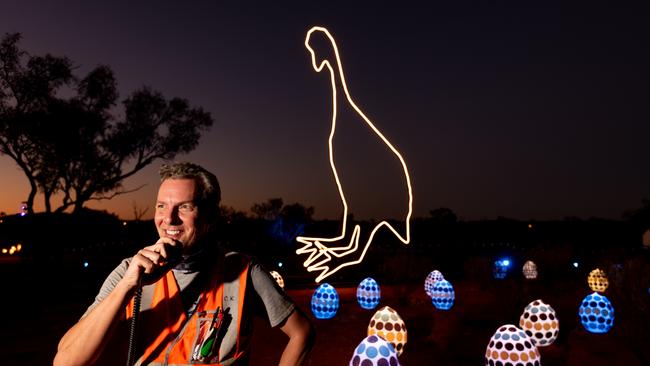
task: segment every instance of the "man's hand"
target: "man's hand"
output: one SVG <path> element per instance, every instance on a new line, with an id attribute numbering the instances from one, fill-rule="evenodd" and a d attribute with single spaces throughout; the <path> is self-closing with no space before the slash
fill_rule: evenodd
<path id="1" fill-rule="evenodd" d="M 136 255 L 134 255 L 122 281 L 130 288 L 136 288 L 142 279 L 142 285 L 147 285 L 155 282 L 159 279 L 180 259 L 182 244 L 170 238 L 162 237 L 153 245 L 141 249 Z"/>

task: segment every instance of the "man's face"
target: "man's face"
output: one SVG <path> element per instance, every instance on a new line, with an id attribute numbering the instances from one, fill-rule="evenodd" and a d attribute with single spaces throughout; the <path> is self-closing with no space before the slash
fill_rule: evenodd
<path id="1" fill-rule="evenodd" d="M 199 212 L 196 182 L 192 179 L 166 179 L 161 184 L 158 193 L 154 220 L 158 233 L 160 237 L 167 237 L 180 242 L 183 246 L 183 252 L 186 253 L 207 233 L 208 226 L 204 216 Z"/>

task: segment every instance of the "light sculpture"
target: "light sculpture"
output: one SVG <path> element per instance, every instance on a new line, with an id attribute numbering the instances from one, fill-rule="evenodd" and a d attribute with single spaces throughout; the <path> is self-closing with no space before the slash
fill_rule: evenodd
<path id="1" fill-rule="evenodd" d="M 317 319 L 332 319 L 336 314 L 339 307 L 339 296 L 335 288 L 326 282 L 317 287 L 312 297 L 311 304 L 311 308 L 312 312 Z"/>
<path id="2" fill-rule="evenodd" d="M 493 273 L 494 278 L 497 279 L 504 279 L 507 275 L 508 269 L 510 265 L 510 261 L 507 259 L 502 259 L 494 262 Z"/>
<path id="3" fill-rule="evenodd" d="M 368 310 L 373 309 L 379 304 L 381 296 L 380 285 L 372 278 L 368 277 L 361 281 L 357 288 L 356 294 L 359 305 L 363 308 Z"/>
<path id="4" fill-rule="evenodd" d="M 540 365 L 541 361 L 539 352 L 534 342 L 528 337 L 524 331 L 510 324 L 500 326 L 491 338 L 486 350 L 485 359 L 485 365 L 520 365 Z"/>
<path id="5" fill-rule="evenodd" d="M 365 338 L 357 347 L 349 363 L 349 366 L 389 366 L 399 366 L 400 364 L 395 350 L 391 344 L 377 336 L 373 335 Z"/>
<path id="6" fill-rule="evenodd" d="M 443 279 L 436 282 L 432 290 L 432 302 L 435 307 L 440 310 L 449 310 L 453 306 L 455 299 L 455 292 L 453 287 L 449 281 Z"/>
<path id="7" fill-rule="evenodd" d="M 537 265 L 532 261 L 528 260 L 530 261 L 526 261 L 522 269 L 523 274 L 526 279 L 536 279 L 538 275 Z"/>
<path id="8" fill-rule="evenodd" d="M 270 271 L 270 274 L 282 289 L 284 289 L 285 284 L 282 276 L 276 271 Z"/>
<path id="9" fill-rule="evenodd" d="M 555 310 L 549 305 L 539 299 L 528 304 L 520 318 L 520 326 L 531 339 L 535 342 L 538 347 L 547 346 L 553 343 L 556 339 L 559 333 L 559 322 L 557 318 Z"/>
<path id="10" fill-rule="evenodd" d="M 440 280 L 444 279 L 444 277 L 441 272 L 437 270 L 434 270 L 428 274 L 426 278 L 424 283 L 424 287 L 426 294 L 430 297 L 432 297 L 432 290 L 435 283 L 436 282 Z"/>
<path id="11" fill-rule="evenodd" d="M 398 356 L 402 354 L 404 347 L 407 342 L 407 330 L 404 322 L 395 310 L 387 306 L 385 306 L 376 312 L 371 319 L 368 328 L 368 336 L 377 335 L 392 345 Z"/>
<path id="12" fill-rule="evenodd" d="M 315 71 L 320 72 L 326 68 L 330 76 L 332 95 L 332 114 L 330 134 L 328 140 L 328 153 L 330 166 L 336 183 L 343 208 L 341 228 L 340 234 L 331 238 L 298 236 L 296 240 L 304 246 L 295 251 L 300 255 L 304 254 L 308 256 L 303 264 L 309 272 L 321 271 L 315 280 L 317 283 L 345 267 L 361 263 L 376 233 L 380 228 L 384 227 L 391 231 L 402 243 L 406 244 L 410 243 L 410 220 L 412 212 L 413 197 L 409 173 L 405 161 L 399 152 L 360 109 L 354 102 L 348 90 L 337 45 L 333 37 L 326 28 L 315 26 L 308 31 L 304 44 L 311 55 L 312 65 Z M 358 116 L 373 133 L 377 135 L 386 146 L 400 162 L 408 192 L 408 212 L 405 219 L 405 233 L 401 233 L 385 220 L 377 223 L 367 236 L 365 242 L 359 243 L 361 235 L 361 225 L 355 225 L 350 236 L 347 232 L 348 205 L 334 160 L 333 141 L 335 135 L 338 109 L 337 100 L 337 85 L 342 88 L 348 103 L 356 112 Z M 328 58 L 317 63 L 316 51 L 310 46 L 310 39 L 315 33 L 326 38 L 331 45 L 336 58 L 334 67 Z"/>
<path id="13" fill-rule="evenodd" d="M 607 277 L 604 271 L 598 268 L 593 270 L 592 270 L 588 276 L 588 284 L 592 291 L 599 292 L 604 292 L 607 288 L 609 284 Z"/>
<path id="14" fill-rule="evenodd" d="M 579 315 L 582 324 L 586 330 L 592 333 L 605 333 L 609 331 L 613 325 L 614 319 L 614 309 L 608 298 L 595 292 L 583 298 L 583 300 L 579 309 Z"/>

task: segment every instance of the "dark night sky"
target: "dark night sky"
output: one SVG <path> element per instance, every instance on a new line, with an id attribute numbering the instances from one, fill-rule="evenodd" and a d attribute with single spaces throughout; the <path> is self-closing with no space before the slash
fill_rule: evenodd
<path id="1" fill-rule="evenodd" d="M 619 218 L 623 210 L 638 207 L 642 198 L 650 196 L 650 157 L 646 141 L 650 133 L 650 64 L 648 11 L 643 7 L 593 1 L 579 6 L 542 1 L 474 3 L 462 1 L 417 5 L 401 2 L 389 7 L 378 2 L 321 2 L 314 5 L 268 2 L 264 5 L 217 1 L 117 1 L 105 2 L 20 0 L 3 5 L 0 15 L 0 32 L 22 32 L 24 48 L 34 54 L 68 55 L 78 66 L 78 76 L 99 64 L 108 64 L 116 71 L 122 98 L 144 84 L 161 91 L 168 97 L 182 96 L 212 112 L 216 123 L 195 152 L 177 159 L 196 161 L 219 175 L 225 203 L 242 210 L 274 196 L 316 207 L 316 218 L 337 217 L 342 210 L 327 160 L 326 144 L 330 126 L 330 91 L 327 76 L 313 71 L 303 40 L 312 25 L 326 26 L 337 40 L 350 92 L 358 105 L 404 155 L 411 173 L 414 192 L 414 215 L 423 216 L 435 207 L 450 207 L 463 219 L 506 217 L 522 219 L 555 219 L 569 216 Z M 95 206 L 132 219 L 132 201 L 145 208 L 154 202 L 159 162 L 125 183 L 128 188 L 147 183 L 146 189 Z M 8 157 L 0 157 L 2 172 L 0 210 L 12 213 L 27 194 L 27 181 Z M 377 201 L 371 196 L 357 199 L 361 207 L 356 212 L 380 219 L 403 211 L 404 199 Z M 374 180 L 371 187 L 381 187 L 381 181 Z M 372 169 L 383 165 L 368 163 Z"/>

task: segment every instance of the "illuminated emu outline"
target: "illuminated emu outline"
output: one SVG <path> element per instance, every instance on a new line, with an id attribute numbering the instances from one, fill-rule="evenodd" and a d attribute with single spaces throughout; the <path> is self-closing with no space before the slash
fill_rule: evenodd
<path id="1" fill-rule="evenodd" d="M 328 141 L 330 165 L 335 178 L 341 200 L 344 208 L 341 234 L 335 238 L 297 237 L 296 240 L 305 245 L 296 251 L 297 254 L 309 254 L 303 265 L 309 272 L 316 271 L 322 271 L 315 281 L 319 282 L 344 267 L 359 264 L 363 259 L 377 231 L 382 227 L 386 227 L 401 241 L 405 244 L 410 243 L 410 219 L 412 212 L 413 197 L 410 179 L 405 161 L 399 152 L 365 115 L 354 102 L 348 91 L 338 50 L 335 40 L 325 27 L 314 26 L 308 32 L 304 43 L 311 55 L 313 68 L 319 73 L 326 66 L 330 74 L 333 106 L 332 125 Z M 340 258 L 347 256 L 359 250 L 359 241 L 361 229 L 359 225 L 355 225 L 347 247 L 328 247 L 322 243 L 335 242 L 345 238 L 347 225 L 348 207 L 334 162 L 332 143 L 336 127 L 337 111 L 337 99 L 336 74 L 329 60 L 325 59 L 317 65 L 315 52 L 309 44 L 310 38 L 314 32 L 322 32 L 330 41 L 336 57 L 338 75 L 348 102 L 365 122 L 383 141 L 398 158 L 402 166 L 405 177 L 409 195 L 408 212 L 406 219 L 406 232 L 404 238 L 388 221 L 382 221 L 373 228 L 358 259 L 345 262 L 330 269 L 330 262 L 333 256 Z"/>

